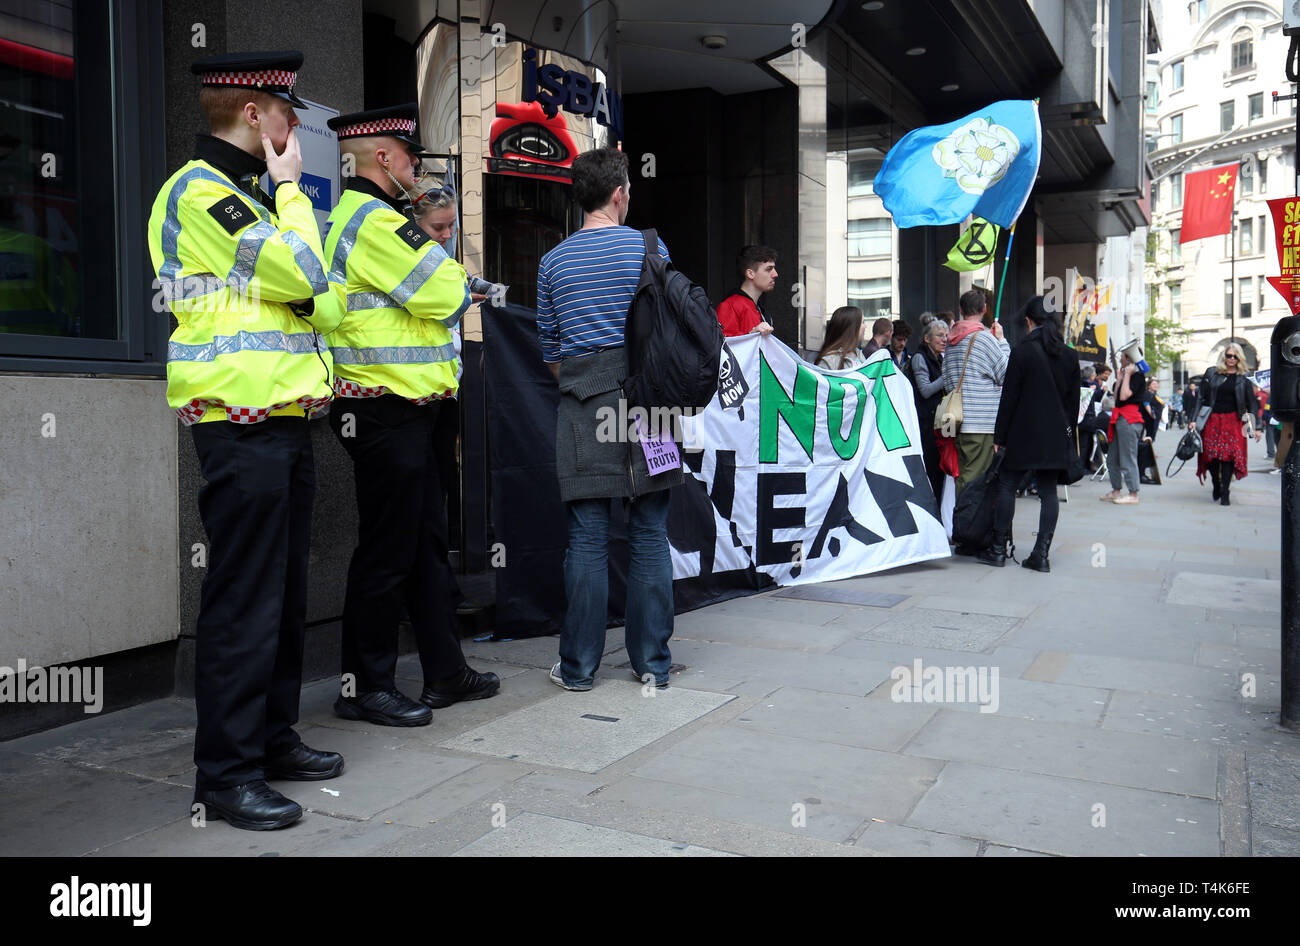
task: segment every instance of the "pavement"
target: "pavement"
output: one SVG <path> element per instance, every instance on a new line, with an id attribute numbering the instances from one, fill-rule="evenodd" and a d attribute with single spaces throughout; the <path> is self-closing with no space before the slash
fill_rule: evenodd
<path id="1" fill-rule="evenodd" d="M 300 732 L 310 746 L 344 752 L 348 769 L 334 781 L 275 784 L 309 810 L 301 822 L 281 832 L 249 832 L 191 817 L 193 702 L 165 699 L 0 744 L 0 855 L 618 855 L 1227 856 L 1300 854 L 1300 735 L 1278 727 L 1280 476 L 1270 476 L 1262 445 L 1251 443 L 1252 474 L 1232 487 L 1232 507 L 1220 507 L 1194 479 L 1194 462 L 1160 486 L 1144 487 L 1134 508 L 1097 502 L 1107 486 L 1086 480 L 1068 490 L 1047 575 L 953 559 L 802 589 L 796 599 L 778 590 L 679 615 L 672 647 L 676 667 L 669 690 L 645 689 L 630 678 L 620 632 L 612 629 L 597 686 L 587 694 L 561 691 L 547 680 L 557 638 L 465 644 L 472 664 L 504 678 L 498 697 L 439 710 L 428 728 L 392 729 L 334 718 L 335 680 L 304 688 Z M 1023 558 L 1037 523 L 1037 501 L 1019 502 L 1016 523 Z M 421 685 L 414 656 L 400 662 L 398 683 L 413 696 Z M 892 594 L 890 608 L 852 603 L 859 592 Z M 1171 430 L 1156 441 L 1163 470 L 1180 433 Z M 920 688 L 907 687 L 901 668 L 921 671 Z"/>

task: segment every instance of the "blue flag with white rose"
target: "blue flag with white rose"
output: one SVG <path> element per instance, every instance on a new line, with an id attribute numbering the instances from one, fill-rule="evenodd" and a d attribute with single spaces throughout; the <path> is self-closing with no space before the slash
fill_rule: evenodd
<path id="1" fill-rule="evenodd" d="M 1032 100 L 1003 100 L 947 124 L 918 128 L 905 135 L 887 154 L 873 186 L 898 228 L 959 223 L 972 214 L 1008 229 L 1022 212 L 1036 179 L 1041 158 L 1041 128 L 1037 103 Z"/>

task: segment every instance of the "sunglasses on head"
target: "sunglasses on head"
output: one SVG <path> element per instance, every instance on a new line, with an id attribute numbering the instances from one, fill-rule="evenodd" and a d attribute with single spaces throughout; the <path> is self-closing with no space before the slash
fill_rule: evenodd
<path id="1" fill-rule="evenodd" d="M 436 199 L 447 195 L 455 200 L 456 194 L 453 188 L 448 184 L 436 189 L 431 189 L 420 195 L 415 199 L 414 204 L 418 206 L 422 201 Z"/>

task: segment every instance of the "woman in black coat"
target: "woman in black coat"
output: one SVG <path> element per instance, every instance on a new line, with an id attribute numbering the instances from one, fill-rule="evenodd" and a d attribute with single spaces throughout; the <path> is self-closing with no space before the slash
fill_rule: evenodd
<path id="1" fill-rule="evenodd" d="M 1200 430 L 1203 448 L 1198 457 L 1198 479 L 1202 484 L 1208 471 L 1213 483 L 1212 498 L 1225 506 L 1230 505 L 1230 487 L 1234 477 L 1239 479 L 1247 476 L 1247 455 L 1244 431 L 1248 422 L 1257 442 L 1262 434 L 1258 417 L 1260 406 L 1251 382 L 1245 375 L 1246 367 L 1241 347 L 1234 342 L 1226 347 L 1217 365 L 1208 369 L 1199 387 L 1194 418 Z"/>
<path id="2" fill-rule="evenodd" d="M 1050 571 L 1048 555 L 1059 513 L 1057 486 L 1062 474 L 1067 470 L 1080 397 L 1081 375 L 1077 354 L 1063 344 L 1061 314 L 1046 307 L 1043 296 L 1036 296 L 1021 310 L 1030 331 L 1010 352 L 993 438 L 995 451 L 1001 455 L 1001 469 L 1011 474 L 999 476 L 993 547 L 978 555 L 982 562 L 1002 568 L 1008 555 L 1017 484 L 1023 471 L 1034 471 L 1040 504 L 1039 531 L 1033 552 L 1022 563 L 1024 567 L 1044 572 Z"/>

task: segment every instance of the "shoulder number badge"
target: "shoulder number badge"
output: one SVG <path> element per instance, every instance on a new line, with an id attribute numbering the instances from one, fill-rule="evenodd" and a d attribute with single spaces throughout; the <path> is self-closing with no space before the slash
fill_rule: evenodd
<path id="1" fill-rule="evenodd" d="M 414 249 L 422 249 L 430 240 L 428 235 L 412 222 L 405 222 L 394 231 L 405 243 Z"/>
<path id="2" fill-rule="evenodd" d="M 258 217 L 244 202 L 234 195 L 230 195 L 219 200 L 208 208 L 208 213 L 232 236 L 256 221 Z"/>

